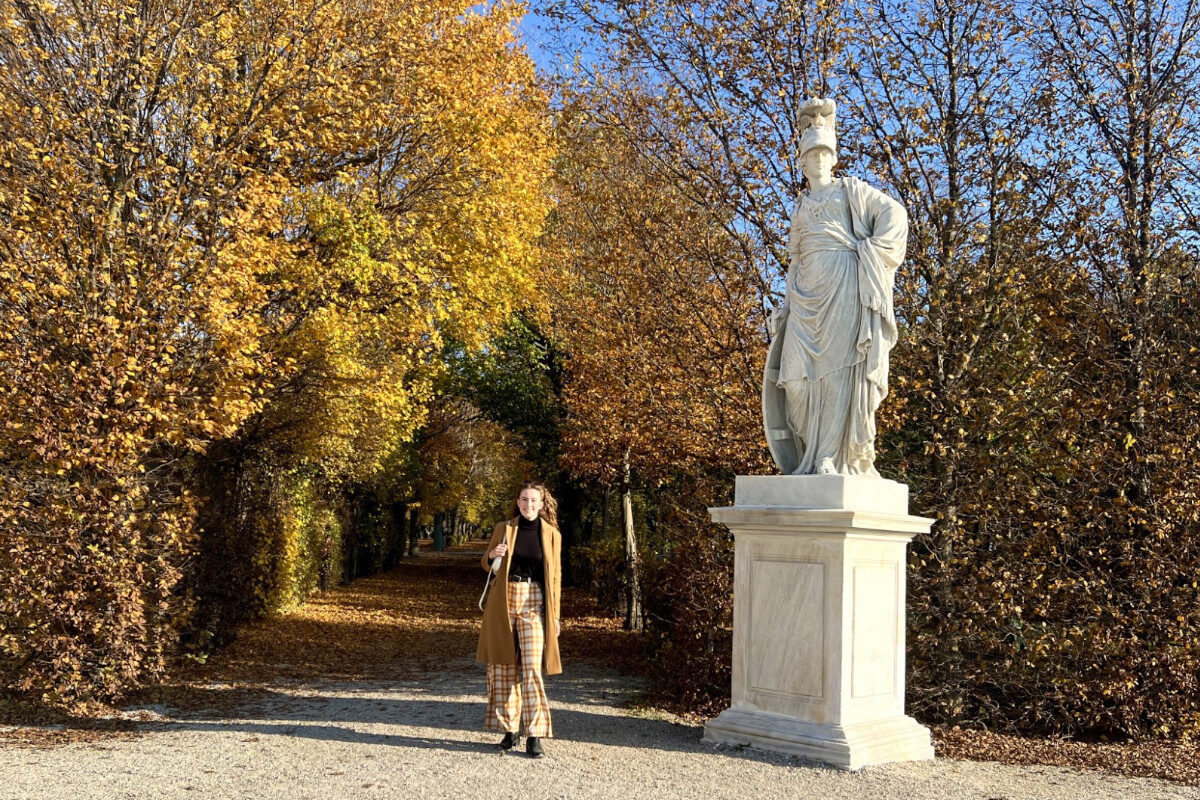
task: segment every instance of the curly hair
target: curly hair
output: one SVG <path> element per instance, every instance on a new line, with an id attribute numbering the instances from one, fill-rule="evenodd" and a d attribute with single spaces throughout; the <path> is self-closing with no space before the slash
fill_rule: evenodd
<path id="1" fill-rule="evenodd" d="M 527 481 L 520 488 L 517 495 L 518 500 L 521 492 L 527 489 L 534 489 L 541 493 L 543 501 L 543 507 L 538 514 L 557 528 L 557 501 L 544 484 L 534 481 Z M 520 511 L 516 500 L 514 500 L 514 514 L 520 517 Z"/>

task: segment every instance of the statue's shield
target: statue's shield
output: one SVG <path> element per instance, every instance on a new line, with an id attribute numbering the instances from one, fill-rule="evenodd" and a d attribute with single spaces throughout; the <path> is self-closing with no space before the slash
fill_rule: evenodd
<path id="1" fill-rule="evenodd" d="M 787 403 L 785 391 L 777 386 L 786 326 L 786 318 L 780 322 L 777 334 L 773 337 L 768 352 L 762 387 L 762 406 L 764 431 L 771 454 L 783 474 L 791 474 L 799 465 L 799 458 L 793 437 L 787 422 Z"/>

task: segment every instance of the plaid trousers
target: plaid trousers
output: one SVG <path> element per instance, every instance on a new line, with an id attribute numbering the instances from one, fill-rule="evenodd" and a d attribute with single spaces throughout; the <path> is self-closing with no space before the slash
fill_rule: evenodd
<path id="1" fill-rule="evenodd" d="M 535 582 L 507 582 L 507 601 L 510 621 L 516 638 L 518 664 L 487 664 L 488 697 L 485 729 L 518 733 L 522 722 L 527 736 L 552 737 L 550 710 L 541 669 L 545 640 L 543 617 L 544 597 L 541 585 Z"/>

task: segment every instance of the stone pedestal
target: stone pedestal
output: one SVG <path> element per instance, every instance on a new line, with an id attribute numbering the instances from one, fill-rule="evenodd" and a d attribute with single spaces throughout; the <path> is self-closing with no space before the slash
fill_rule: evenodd
<path id="1" fill-rule="evenodd" d="M 933 520 L 908 515 L 908 486 L 892 481 L 837 475 L 737 476 L 734 507 L 709 509 L 712 517 L 735 534 L 734 630 L 731 707 L 705 725 L 704 740 L 716 743 L 743 744 L 794 754 L 850 770 L 877 763 L 934 758 L 929 731 L 904 713 L 906 545 L 915 534 L 928 531 Z"/>

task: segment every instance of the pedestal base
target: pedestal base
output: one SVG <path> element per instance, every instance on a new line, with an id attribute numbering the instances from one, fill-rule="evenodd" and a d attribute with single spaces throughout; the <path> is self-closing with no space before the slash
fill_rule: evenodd
<path id="1" fill-rule="evenodd" d="M 734 620 L 731 707 L 706 725 L 705 741 L 749 745 L 794 754 L 850 771 L 874 763 L 934 758 L 928 730 L 904 714 L 906 545 L 915 534 L 929 531 L 932 520 L 908 514 L 908 486 L 890 481 L 838 475 L 815 476 L 737 476 L 734 507 L 709 509 L 714 520 L 726 525 L 735 536 Z"/>
<path id="2" fill-rule="evenodd" d="M 933 760 L 934 753 L 929 730 L 911 718 L 906 716 L 849 725 L 819 724 L 753 710 L 730 708 L 706 724 L 702 740 L 713 744 L 744 745 L 796 755 L 844 770 L 856 770 L 868 765 L 900 761 Z"/>

